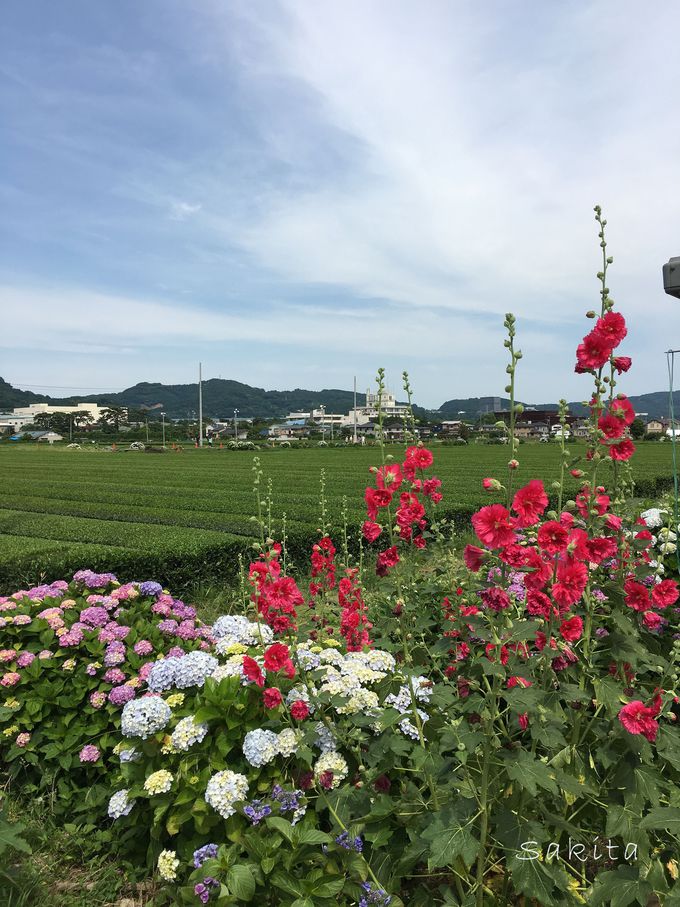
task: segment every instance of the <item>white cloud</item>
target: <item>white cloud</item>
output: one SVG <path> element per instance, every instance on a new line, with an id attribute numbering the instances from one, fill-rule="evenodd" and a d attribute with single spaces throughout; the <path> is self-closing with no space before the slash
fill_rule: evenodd
<path id="1" fill-rule="evenodd" d="M 171 204 L 170 216 L 171 220 L 182 221 L 199 212 L 202 208 L 201 204 L 193 205 L 183 201 L 176 201 Z"/>

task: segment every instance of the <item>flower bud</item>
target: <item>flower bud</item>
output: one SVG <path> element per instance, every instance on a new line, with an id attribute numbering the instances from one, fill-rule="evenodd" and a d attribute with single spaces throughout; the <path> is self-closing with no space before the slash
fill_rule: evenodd
<path id="1" fill-rule="evenodd" d="M 586 317 L 590 319 L 593 319 L 597 317 L 595 311 L 591 310 L 590 310 L 586 313 Z"/>
<path id="2" fill-rule="evenodd" d="M 517 469 L 519 466 L 519 461 L 515 459 L 513 459 L 508 462 L 508 468 L 512 470 Z"/>

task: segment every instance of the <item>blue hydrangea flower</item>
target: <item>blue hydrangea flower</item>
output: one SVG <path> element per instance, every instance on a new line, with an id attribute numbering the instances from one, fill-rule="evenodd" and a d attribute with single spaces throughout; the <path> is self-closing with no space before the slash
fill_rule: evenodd
<path id="1" fill-rule="evenodd" d="M 127 702 L 121 714 L 121 730 L 124 736 L 146 739 L 164 728 L 171 718 L 171 710 L 167 703 L 157 696 L 147 696 Z"/>
<path id="2" fill-rule="evenodd" d="M 147 581 L 140 584 L 139 590 L 142 596 L 156 596 L 163 592 L 163 587 L 159 583 L 152 581 Z"/>
<path id="3" fill-rule="evenodd" d="M 218 667 L 219 663 L 215 657 L 201 651 L 193 651 L 178 660 L 175 670 L 175 685 L 179 690 L 194 686 L 203 686 L 207 677 Z"/>
<path id="4" fill-rule="evenodd" d="M 128 796 L 129 789 L 123 789 L 113 794 L 108 805 L 108 813 L 109 817 L 116 819 L 129 814 L 135 804 L 136 800 L 130 800 Z"/>
<path id="5" fill-rule="evenodd" d="M 200 868 L 207 859 L 214 859 L 217 857 L 218 849 L 218 845 L 214 843 L 209 843 L 194 851 L 193 862 L 195 868 Z"/>
<path id="6" fill-rule="evenodd" d="M 279 751 L 277 734 L 268 730 L 256 729 L 247 733 L 244 739 L 242 748 L 244 756 L 249 763 L 256 767 L 260 767 L 270 762 L 275 758 Z"/>
<path id="7" fill-rule="evenodd" d="M 271 814 L 272 811 L 271 806 L 258 799 L 255 799 L 243 809 L 244 814 L 250 819 L 253 825 L 257 825 L 262 819 Z"/>
<path id="8" fill-rule="evenodd" d="M 153 692 L 163 692 L 174 687 L 175 683 L 175 674 L 177 665 L 180 659 L 174 656 L 170 656 L 162 659 L 155 663 L 150 672 L 147 679 L 148 688 Z"/>

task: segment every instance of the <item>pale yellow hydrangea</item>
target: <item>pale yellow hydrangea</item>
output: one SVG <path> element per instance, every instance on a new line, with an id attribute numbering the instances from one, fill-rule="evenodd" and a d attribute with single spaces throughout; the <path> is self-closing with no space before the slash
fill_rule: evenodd
<path id="1" fill-rule="evenodd" d="M 144 790 L 151 795 L 155 795 L 168 792 L 171 788 L 174 778 L 173 774 L 169 771 L 161 769 L 151 774 L 146 780 L 144 784 Z"/>

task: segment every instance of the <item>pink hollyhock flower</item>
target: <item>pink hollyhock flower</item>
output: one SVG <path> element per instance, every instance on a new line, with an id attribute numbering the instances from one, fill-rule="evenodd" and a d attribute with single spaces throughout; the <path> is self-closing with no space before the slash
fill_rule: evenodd
<path id="1" fill-rule="evenodd" d="M 533 685 L 531 681 L 527 679 L 520 676 L 511 676 L 507 682 L 507 688 L 511 689 L 517 686 L 519 686 L 523 688 L 527 688 Z"/>
<path id="2" fill-rule="evenodd" d="M 247 655 L 243 655 L 243 674 L 248 680 L 253 681 L 260 687 L 264 687 L 264 677 L 258 663 L 251 657 Z"/>
<path id="3" fill-rule="evenodd" d="M 522 527 L 528 527 L 536 524 L 548 505 L 548 499 L 542 480 L 532 480 L 515 493 L 512 504 L 513 509 L 518 516 L 518 524 Z"/>
<path id="4" fill-rule="evenodd" d="M 616 540 L 608 537 L 601 537 L 588 540 L 585 544 L 587 554 L 587 558 L 591 563 L 600 564 L 605 560 L 616 555 L 618 547 Z"/>
<path id="5" fill-rule="evenodd" d="M 583 623 L 582 618 L 578 616 L 575 616 L 562 622 L 560 626 L 559 631 L 563 639 L 568 642 L 575 642 L 582 636 L 583 628 Z"/>
<path id="6" fill-rule="evenodd" d="M 552 586 L 551 593 L 555 601 L 562 606 L 569 606 L 575 604 L 581 597 L 587 583 L 588 573 L 586 566 L 570 557 L 559 563 L 557 570 L 556 581 Z"/>
<path id="7" fill-rule="evenodd" d="M 627 330 L 624 316 L 617 312 L 610 311 L 597 320 L 593 332 L 600 336 L 613 348 L 619 345 L 627 334 Z"/>
<path id="8" fill-rule="evenodd" d="M 605 523 L 606 527 L 612 531 L 620 531 L 623 522 L 622 518 L 613 514 L 608 514 Z"/>
<path id="9" fill-rule="evenodd" d="M 658 729 L 658 724 L 655 719 L 655 710 L 645 706 L 644 703 L 638 700 L 634 700 L 624 706 L 620 711 L 618 716 L 621 723 L 628 732 L 636 735 L 641 734 L 652 743 L 656 738 Z"/>
<path id="10" fill-rule="evenodd" d="M 609 454 L 613 460 L 620 461 L 627 461 L 632 457 L 636 449 L 632 441 L 628 439 L 625 439 L 619 443 L 610 445 L 609 450 Z"/>
<path id="11" fill-rule="evenodd" d="M 487 556 L 487 552 L 480 548 L 479 547 L 467 544 L 463 553 L 464 561 L 469 570 L 476 572 L 481 568 Z"/>
<path id="12" fill-rule="evenodd" d="M 282 703 L 283 699 L 282 695 L 279 689 L 275 688 L 268 688 L 263 691 L 263 701 L 265 708 L 270 709 L 276 708 Z"/>
<path id="13" fill-rule="evenodd" d="M 609 413 L 598 418 L 598 427 L 604 434 L 606 439 L 613 440 L 621 438 L 625 432 L 626 428 L 626 424 L 623 419 Z"/>
<path id="14" fill-rule="evenodd" d="M 527 589 L 534 590 L 540 590 L 544 588 L 552 576 L 553 568 L 551 563 L 545 561 L 534 547 L 526 549 L 526 565 L 531 570 L 524 575 L 524 584 Z"/>
<path id="15" fill-rule="evenodd" d="M 662 609 L 667 607 L 676 603 L 680 595 L 676 581 L 671 579 L 665 579 L 652 588 L 651 596 L 655 606 Z"/>
<path id="16" fill-rule="evenodd" d="M 377 523 L 367 520 L 362 524 L 362 531 L 363 535 L 369 542 L 373 542 L 378 538 L 382 531 L 382 527 Z"/>
<path id="17" fill-rule="evenodd" d="M 566 549 L 568 542 L 568 531 L 562 524 L 556 521 L 547 521 L 541 525 L 537 533 L 537 543 L 540 548 L 550 555 L 556 554 Z"/>
<path id="18" fill-rule="evenodd" d="M 612 363 L 618 374 L 626 372 L 630 369 L 632 362 L 631 357 L 620 356 L 612 358 Z"/>
<path id="19" fill-rule="evenodd" d="M 481 508 L 471 519 L 472 524 L 479 539 L 490 548 L 501 548 L 513 543 L 515 539 L 515 532 L 510 522 L 510 515 L 508 510 L 500 504 L 493 504 Z"/>
<path id="20" fill-rule="evenodd" d="M 290 712 L 292 717 L 297 721 L 301 721 L 307 718 L 310 712 L 309 707 L 303 700 L 297 700 L 291 705 Z"/>
<path id="21" fill-rule="evenodd" d="M 21 732 L 17 737 L 14 744 L 18 747 L 23 748 L 27 746 L 31 738 L 31 734 L 26 732 Z"/>
<path id="22" fill-rule="evenodd" d="M 393 492 L 397 491 L 403 482 L 403 477 L 401 472 L 401 468 L 399 464 L 388 464 L 379 468 L 376 473 L 376 484 L 379 489 L 386 490 Z"/>
<path id="23" fill-rule="evenodd" d="M 608 338 L 593 330 L 583 338 L 582 343 L 578 345 L 576 353 L 577 359 L 577 370 L 596 370 L 602 367 L 610 358 L 613 347 Z"/>
<path id="24" fill-rule="evenodd" d="M 636 611 L 643 612 L 649 610 L 651 607 L 650 597 L 648 588 L 642 584 L 632 579 L 628 579 L 624 584 L 625 602 L 628 607 Z"/>
<path id="25" fill-rule="evenodd" d="M 623 421 L 626 426 L 630 426 L 635 419 L 636 415 L 633 407 L 629 400 L 625 395 L 621 394 L 611 402 L 610 411 L 615 417 Z"/>
<path id="26" fill-rule="evenodd" d="M 498 587 L 492 587 L 481 591 L 480 596 L 487 607 L 494 612 L 498 612 L 507 608 L 510 606 L 510 600 L 508 594 L 502 589 Z"/>
<path id="27" fill-rule="evenodd" d="M 383 576 L 387 575 L 388 571 L 394 567 L 398 563 L 400 559 L 396 545 L 391 547 L 382 552 L 379 553 L 376 562 L 376 575 Z"/>
<path id="28" fill-rule="evenodd" d="M 643 613 L 643 623 L 646 628 L 653 631 L 660 629 L 664 622 L 662 616 L 653 611 L 649 610 Z"/>
<path id="29" fill-rule="evenodd" d="M 288 647 L 281 643 L 274 643 L 265 650 L 264 655 L 264 665 L 267 671 L 276 673 L 283 670 L 289 678 L 294 676 L 295 670 L 290 657 L 290 652 Z"/>
<path id="30" fill-rule="evenodd" d="M 528 713 L 524 712 L 518 716 L 519 725 L 522 730 L 526 730 L 529 724 Z"/>
<path id="31" fill-rule="evenodd" d="M 364 497 L 369 520 L 374 521 L 377 515 L 378 509 L 386 507 L 391 503 L 392 497 L 392 493 L 386 489 L 378 489 L 367 486 Z"/>

